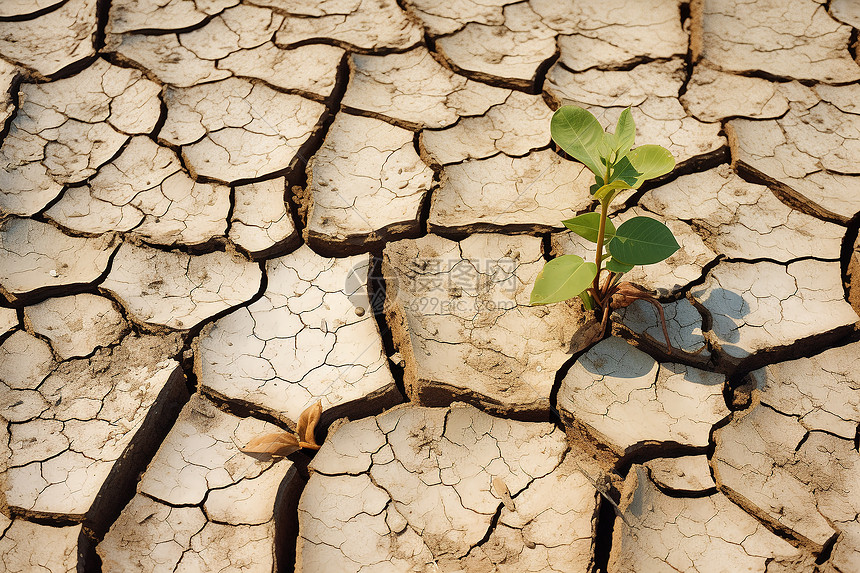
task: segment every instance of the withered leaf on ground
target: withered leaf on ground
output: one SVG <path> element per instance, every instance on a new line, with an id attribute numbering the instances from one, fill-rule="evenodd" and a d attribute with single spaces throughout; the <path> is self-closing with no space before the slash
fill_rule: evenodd
<path id="1" fill-rule="evenodd" d="M 315 429 L 320 419 L 322 411 L 322 401 L 318 401 L 303 411 L 298 420 L 297 425 L 297 432 L 300 441 L 301 447 L 318 450 L 320 447 L 317 443 L 314 436 Z"/>
<path id="2" fill-rule="evenodd" d="M 281 432 L 255 437 L 241 450 L 245 453 L 251 453 L 266 454 L 274 456 L 286 456 L 302 448 L 296 436 L 288 432 Z"/>
<path id="3" fill-rule="evenodd" d="M 508 487 L 502 479 L 498 477 L 493 477 L 492 484 L 496 496 L 500 498 L 505 507 L 510 511 L 515 511 L 515 506 Z"/>

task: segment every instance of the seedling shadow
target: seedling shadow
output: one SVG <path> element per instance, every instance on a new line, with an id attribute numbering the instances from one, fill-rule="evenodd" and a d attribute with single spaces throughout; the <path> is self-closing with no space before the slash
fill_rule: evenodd
<path id="1" fill-rule="evenodd" d="M 711 290 L 706 298 L 699 301 L 709 314 L 710 322 L 709 328 L 715 336 L 722 350 L 731 354 L 747 352 L 735 345 L 740 341 L 740 329 L 746 322 L 745 317 L 749 315 L 751 311 L 749 304 L 742 296 L 735 292 L 720 287 Z"/>

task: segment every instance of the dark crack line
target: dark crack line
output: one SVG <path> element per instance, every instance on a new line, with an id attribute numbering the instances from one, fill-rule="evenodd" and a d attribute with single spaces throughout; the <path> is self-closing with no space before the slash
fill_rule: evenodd
<path id="1" fill-rule="evenodd" d="M 491 518 L 488 528 L 485 534 L 478 542 L 471 546 L 467 552 L 460 558 L 462 562 L 469 557 L 473 550 L 480 548 L 489 541 L 495 531 L 504 506 L 503 502 L 499 502 L 496 510 Z"/>

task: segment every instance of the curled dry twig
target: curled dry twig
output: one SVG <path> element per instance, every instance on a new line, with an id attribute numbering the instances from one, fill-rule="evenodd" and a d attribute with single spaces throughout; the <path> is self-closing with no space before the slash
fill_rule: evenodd
<path id="1" fill-rule="evenodd" d="M 603 324 L 604 329 L 608 317 L 609 309 L 625 308 L 637 300 L 643 300 L 648 302 L 654 306 L 658 313 L 660 320 L 667 347 L 667 354 L 672 355 L 672 347 L 662 306 L 652 295 L 628 282 L 621 282 L 610 289 L 604 296 L 604 301 L 608 300 L 609 304 L 605 304 Z"/>

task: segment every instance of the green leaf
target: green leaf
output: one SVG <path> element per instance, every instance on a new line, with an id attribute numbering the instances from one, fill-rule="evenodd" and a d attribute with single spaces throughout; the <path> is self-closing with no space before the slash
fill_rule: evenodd
<path id="1" fill-rule="evenodd" d="M 662 223 L 652 218 L 639 216 L 631 218 L 623 223 L 617 228 L 615 238 L 607 247 L 613 257 L 632 265 L 639 265 L 652 264 L 666 259 L 680 248 L 671 231 Z"/>
<path id="2" fill-rule="evenodd" d="M 597 199 L 603 202 L 611 202 L 618 190 L 634 188 L 638 177 L 642 174 L 635 168 L 627 157 L 621 157 L 615 164 L 612 169 L 611 177 L 609 183 L 599 186 L 596 190 L 592 185 L 592 194 Z"/>
<path id="3" fill-rule="evenodd" d="M 633 145 L 635 138 L 635 124 L 629 107 L 622 111 L 617 123 L 614 135 L 616 142 L 616 150 L 619 157 L 626 155 Z"/>
<path id="4" fill-rule="evenodd" d="M 639 188 L 644 181 L 655 178 L 670 172 L 675 166 L 675 162 L 674 158 L 668 150 L 658 145 L 644 145 L 630 151 L 627 156 L 633 166 L 640 174 L 637 178 L 633 188 Z"/>
<path id="5" fill-rule="evenodd" d="M 596 303 L 591 295 L 588 292 L 584 291 L 578 295 L 587 311 L 594 310 L 596 307 Z"/>
<path id="6" fill-rule="evenodd" d="M 613 257 L 606 262 L 605 267 L 609 271 L 621 274 L 625 273 L 633 269 L 634 265 L 627 264 L 618 260 Z"/>
<path id="7" fill-rule="evenodd" d="M 611 157 L 615 150 L 615 139 L 613 134 L 604 133 L 601 143 L 598 146 L 597 151 L 600 157 L 601 164 L 604 168 L 611 161 Z"/>
<path id="8" fill-rule="evenodd" d="M 593 194 L 596 199 L 602 202 L 610 202 L 615 196 L 618 190 L 631 188 L 631 186 L 622 180 L 616 180 L 597 189 Z"/>
<path id="9" fill-rule="evenodd" d="M 595 175 L 596 183 L 590 186 L 590 192 L 593 196 L 604 184 L 603 177 L 599 175 Z"/>
<path id="10" fill-rule="evenodd" d="M 596 212 L 590 212 L 561 222 L 570 230 L 589 241 L 596 244 L 598 237 L 601 214 Z M 607 217 L 604 235 L 605 244 L 609 242 L 615 235 L 615 226 Z"/>
<path id="11" fill-rule="evenodd" d="M 581 257 L 574 255 L 562 255 L 546 263 L 536 278 L 530 297 L 530 305 L 545 304 L 563 301 L 577 296 L 589 286 L 597 273 L 596 264 L 584 262 Z"/>
<path id="12" fill-rule="evenodd" d="M 642 174 L 634 167 L 629 158 L 625 156 L 620 158 L 613 167 L 611 177 L 611 181 L 621 180 L 628 184 L 629 188 L 635 185 L 637 180 Z"/>
<path id="13" fill-rule="evenodd" d="M 558 109 L 553 115 L 550 126 L 552 139 L 568 154 L 585 165 L 597 176 L 601 173 L 601 160 L 598 147 L 604 142 L 604 130 L 595 117 L 585 109 L 575 106 L 565 106 Z"/>

